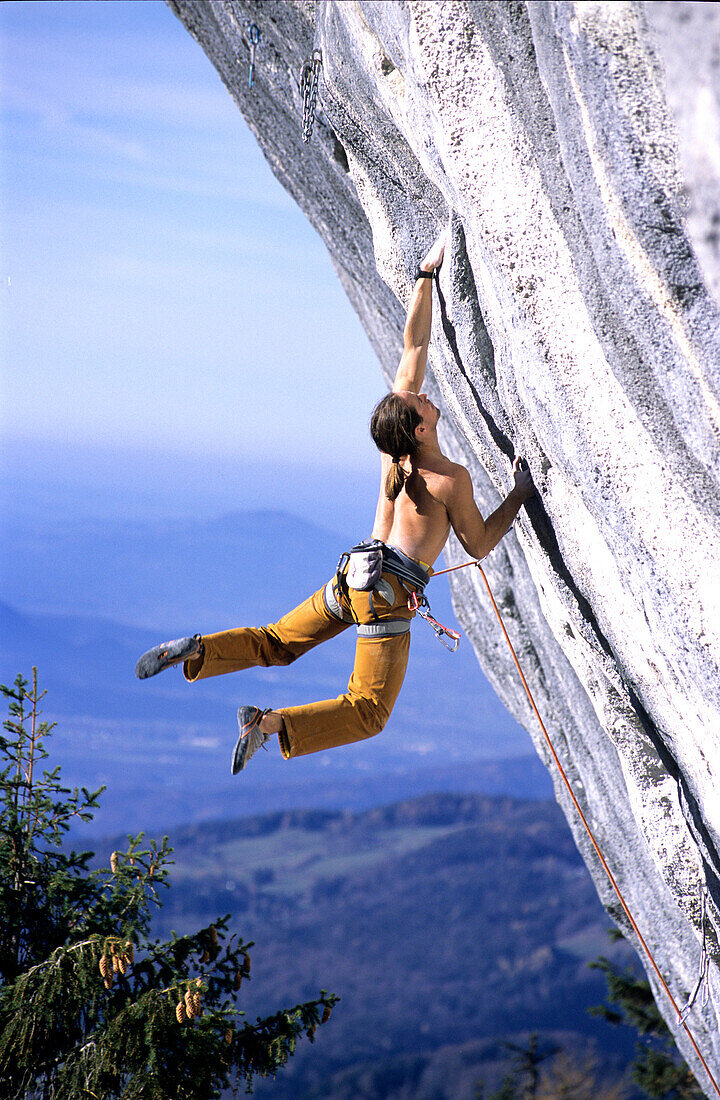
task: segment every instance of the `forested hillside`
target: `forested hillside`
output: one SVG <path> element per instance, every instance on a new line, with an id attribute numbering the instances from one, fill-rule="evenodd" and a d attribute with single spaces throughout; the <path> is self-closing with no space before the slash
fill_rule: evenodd
<path id="1" fill-rule="evenodd" d="M 472 1098 L 474 1080 L 496 1076 L 508 1057 L 502 1041 L 523 1042 L 532 1030 L 575 1050 L 600 1049 L 607 1078 L 620 1071 L 631 1055 L 631 1040 L 588 1015 L 587 1007 L 604 999 L 604 981 L 586 965 L 601 952 L 624 956 L 607 938 L 608 923 L 560 811 L 554 803 L 458 795 L 434 795 L 360 813 L 295 811 L 173 830 L 176 859 L 172 889 L 163 906 L 157 930 L 164 935 L 232 911 L 233 925 L 258 943 L 253 955 L 253 981 L 242 986 L 241 1005 L 252 1020 L 274 1002 L 303 998 L 320 983 L 343 998 L 313 1046 L 299 1052 L 272 1088 L 259 1083 L 255 1095 L 279 1100 L 366 1096 L 379 1100 Z"/>

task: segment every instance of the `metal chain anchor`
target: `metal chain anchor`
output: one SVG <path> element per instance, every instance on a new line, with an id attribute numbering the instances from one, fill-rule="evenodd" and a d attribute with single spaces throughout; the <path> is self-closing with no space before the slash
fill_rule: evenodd
<path id="1" fill-rule="evenodd" d="M 312 61 L 307 61 L 303 67 L 301 77 L 301 91 L 303 102 L 303 110 L 302 133 L 303 142 L 307 144 L 311 140 L 315 119 L 319 78 L 322 65 L 322 53 L 318 48 L 313 51 Z"/>
<path id="2" fill-rule="evenodd" d="M 255 61 L 256 49 L 260 41 L 261 33 L 257 24 L 253 23 L 249 26 L 247 33 L 250 46 L 250 62 L 248 78 L 248 84 L 249 90 L 253 88 L 254 81 Z"/>

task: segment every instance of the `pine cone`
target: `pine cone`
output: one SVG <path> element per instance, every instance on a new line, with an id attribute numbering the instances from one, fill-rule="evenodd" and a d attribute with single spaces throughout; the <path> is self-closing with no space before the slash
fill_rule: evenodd
<path id="1" fill-rule="evenodd" d="M 112 974 L 112 968 L 110 958 L 104 952 L 99 961 L 99 969 L 103 979 L 107 980 L 108 976 Z"/>
<path id="2" fill-rule="evenodd" d="M 125 956 L 130 965 L 132 965 L 134 961 L 134 947 L 132 943 L 128 941 L 126 947 Z"/>
<path id="3" fill-rule="evenodd" d="M 205 964 L 209 961 L 210 957 L 209 953 L 207 949 L 205 949 L 202 954 L 200 960 L 200 964 Z"/>
<path id="4" fill-rule="evenodd" d="M 195 1015 L 193 996 L 192 992 L 188 989 L 184 996 L 184 1002 L 185 1008 L 188 1018 L 192 1019 Z"/>
<path id="5" fill-rule="evenodd" d="M 243 976 L 246 976 L 250 974 L 251 966 L 251 959 L 249 953 L 244 953 L 243 960 L 243 966 L 242 968 Z"/>
<path id="6" fill-rule="evenodd" d="M 192 994 L 193 1014 L 194 1018 L 202 1014 L 202 998 L 200 993 L 196 991 Z"/>
<path id="7" fill-rule="evenodd" d="M 330 1019 L 332 1009 L 330 1005 L 326 1003 L 324 1010 L 321 1020 L 321 1023 L 324 1024 Z"/>
<path id="8" fill-rule="evenodd" d="M 114 947 L 112 950 L 112 967 L 114 972 L 117 973 L 120 967 L 120 961 L 118 956 L 115 952 Z"/>
<path id="9" fill-rule="evenodd" d="M 177 1021 L 182 1024 L 186 1021 L 187 1017 L 185 1005 L 182 999 L 177 1004 L 175 1012 Z"/>
<path id="10" fill-rule="evenodd" d="M 109 990 L 113 985 L 114 979 L 112 971 L 109 971 L 108 976 L 105 978 L 104 983 L 105 988 Z"/>
<path id="11" fill-rule="evenodd" d="M 233 989 L 236 991 L 240 990 L 242 982 L 242 975 L 241 971 L 237 971 L 234 980 L 233 985 Z"/>
<path id="12" fill-rule="evenodd" d="M 121 975 L 125 975 L 127 970 L 128 962 L 127 956 L 122 955 L 118 957 L 118 969 Z"/>
<path id="13" fill-rule="evenodd" d="M 111 856 L 110 863 L 111 870 L 113 874 L 117 873 L 119 866 L 120 853 L 118 851 L 114 851 Z"/>
<path id="14" fill-rule="evenodd" d="M 216 927 L 213 923 L 209 930 L 210 938 L 213 946 L 218 946 L 218 935 Z"/>
<path id="15" fill-rule="evenodd" d="M 227 1045 L 231 1044 L 233 1040 L 233 1030 L 230 1028 L 226 1030 L 224 1038 Z"/>

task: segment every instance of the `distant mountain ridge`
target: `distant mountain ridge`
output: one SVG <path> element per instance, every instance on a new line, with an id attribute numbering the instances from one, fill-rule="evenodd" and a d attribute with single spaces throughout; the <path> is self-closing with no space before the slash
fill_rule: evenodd
<path id="1" fill-rule="evenodd" d="M 280 706 L 333 697 L 344 691 L 353 661 L 355 638 L 353 629 L 286 668 L 253 670 L 188 686 L 176 669 L 141 684 L 132 673 L 139 653 L 166 638 L 242 624 L 255 625 L 270 622 L 327 581 L 342 551 L 357 537 L 343 537 L 289 514 L 267 510 L 221 515 L 212 520 L 122 521 L 20 518 L 3 529 L 0 625 L 5 643 L 0 664 L 0 678 L 4 683 L 37 665 L 48 717 L 59 720 L 55 742 L 69 782 L 109 786 L 105 807 L 108 828 L 146 828 L 215 812 L 251 814 L 276 805 L 345 804 L 356 808 L 429 789 L 487 782 L 493 793 L 517 789 L 524 795 L 550 790 L 542 765 L 484 768 L 483 762 L 531 755 L 530 740 L 506 712 L 482 677 L 467 638 L 456 654 L 448 654 L 421 620 L 413 625 L 411 658 L 404 688 L 387 729 L 373 741 L 286 764 L 276 752 L 259 760 L 241 779 L 230 780 L 228 759 L 236 735 L 235 712 L 241 702 Z M 434 612 L 445 622 L 455 621 L 444 577 L 429 592 Z"/>
<path id="2" fill-rule="evenodd" d="M 122 623 L 156 628 L 165 622 L 170 630 L 219 629 L 245 612 L 274 616 L 315 590 L 331 573 L 348 539 L 291 514 L 269 509 L 244 513 L 225 513 L 211 520 L 172 519 L 135 521 L 115 519 L 21 519 L 13 525 L 4 525 L 0 538 L 0 599 L 29 611 L 99 615 Z"/>

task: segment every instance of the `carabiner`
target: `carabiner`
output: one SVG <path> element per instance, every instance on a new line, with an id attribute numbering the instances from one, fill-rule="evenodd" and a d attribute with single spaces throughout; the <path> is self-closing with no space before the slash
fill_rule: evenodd
<path id="1" fill-rule="evenodd" d="M 413 590 L 407 602 L 408 609 L 418 613 L 434 631 L 436 637 L 449 652 L 455 652 L 459 646 L 461 635 L 457 632 L 440 624 L 431 614 L 428 601 L 423 594 L 418 600 L 417 592 Z M 444 640 L 443 635 L 453 640 L 454 644 L 450 645 Z"/>

